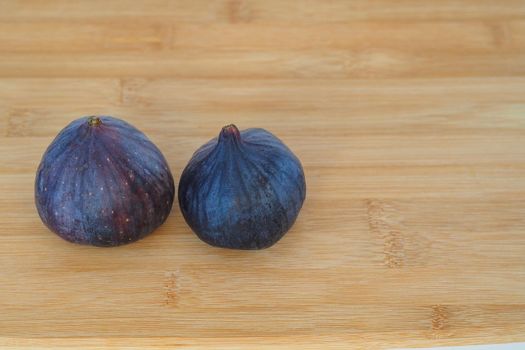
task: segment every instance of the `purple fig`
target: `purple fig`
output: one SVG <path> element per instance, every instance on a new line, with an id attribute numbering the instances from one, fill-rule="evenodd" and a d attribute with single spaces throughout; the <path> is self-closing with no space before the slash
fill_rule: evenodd
<path id="1" fill-rule="evenodd" d="M 248 129 L 241 132 L 232 124 L 223 128 L 219 136 L 210 141 L 197 150 L 182 173 L 179 185 L 178 199 L 184 218 L 199 238 L 211 245 L 220 247 L 238 249 L 262 249 L 272 246 L 292 227 L 299 213 L 306 195 L 305 176 L 299 159 L 274 135 L 263 129 Z"/>
<path id="2" fill-rule="evenodd" d="M 77 243 L 98 246 L 115 246 L 135 241 L 151 233 L 167 219 L 171 209 L 175 192 L 173 179 L 167 163 L 160 151 L 144 134 L 131 125 L 122 120 L 107 116 L 96 117 L 92 116 L 75 120 L 62 130 L 46 150 L 37 171 L 35 186 L 35 199 L 38 212 L 45 225 L 65 240 Z"/>

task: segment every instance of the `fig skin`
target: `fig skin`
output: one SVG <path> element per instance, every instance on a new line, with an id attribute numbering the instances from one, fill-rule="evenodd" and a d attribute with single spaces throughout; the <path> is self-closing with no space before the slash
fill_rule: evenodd
<path id="1" fill-rule="evenodd" d="M 271 246 L 281 239 L 295 222 L 306 196 L 306 186 L 303 168 L 298 158 L 274 135 L 263 129 L 252 128 L 240 132 L 234 124 L 223 128 L 219 136 L 211 140 L 196 151 L 181 175 L 178 194 L 179 204 L 183 215 L 188 224 L 201 240 L 213 246 L 236 249 L 263 249 Z"/>
<path id="2" fill-rule="evenodd" d="M 170 213 L 175 193 L 174 182 L 166 160 L 156 146 L 141 132 L 123 120 L 107 116 L 81 118 L 72 122 L 61 131 L 46 150 L 37 171 L 35 183 L 35 201 L 38 212 L 42 220 L 47 227 L 65 240 L 76 243 L 107 247 L 121 245 L 135 241 L 149 234 L 162 224 Z"/>

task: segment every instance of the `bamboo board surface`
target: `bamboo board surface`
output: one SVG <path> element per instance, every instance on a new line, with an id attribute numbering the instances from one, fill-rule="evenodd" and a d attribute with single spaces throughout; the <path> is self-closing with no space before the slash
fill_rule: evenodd
<path id="1" fill-rule="evenodd" d="M 525 341 L 525 3 L 520 0 L 367 1 L 317 0 L 291 1 L 258 0 L 178 1 L 5 1 L 0 1 L 0 315 L 0 348 L 50 349 L 55 347 L 93 349 L 190 348 L 257 349 L 371 349 Z M 277 134 L 302 160 L 307 178 L 307 199 L 295 227 L 275 246 L 263 251 L 229 251 L 206 246 L 190 231 L 175 204 L 169 220 L 153 234 L 135 244 L 108 250 L 69 244 L 48 231 L 40 221 L 33 203 L 34 175 L 42 153 L 61 128 L 77 117 L 94 114 L 118 115 L 141 129 L 157 144 L 167 158 L 176 181 L 194 150 L 232 122 L 242 128 L 263 127 Z"/>

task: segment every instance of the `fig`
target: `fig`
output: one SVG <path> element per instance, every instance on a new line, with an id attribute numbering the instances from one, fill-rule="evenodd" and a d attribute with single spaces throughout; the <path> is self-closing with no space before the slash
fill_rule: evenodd
<path id="1" fill-rule="evenodd" d="M 179 185 L 178 199 L 183 216 L 191 228 L 201 240 L 213 246 L 236 249 L 263 249 L 271 246 L 281 239 L 294 223 L 305 199 L 306 187 L 303 168 L 298 158 L 273 134 L 257 127 L 241 131 L 233 124 L 224 127 L 217 138 L 212 139 L 197 150 L 182 173 Z"/>
<path id="2" fill-rule="evenodd" d="M 140 131 L 123 120 L 107 116 L 91 116 L 75 120 L 63 129 L 45 151 L 37 171 L 35 183 L 35 201 L 38 212 L 42 220 L 47 227 L 65 240 L 76 243 L 98 246 L 116 246 L 135 241 L 149 234 L 162 224 L 170 213 L 175 193 L 174 182 L 166 160 L 157 147 Z"/>

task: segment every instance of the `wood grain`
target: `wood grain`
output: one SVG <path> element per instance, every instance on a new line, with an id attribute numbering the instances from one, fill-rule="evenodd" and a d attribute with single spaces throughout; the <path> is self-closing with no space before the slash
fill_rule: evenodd
<path id="1" fill-rule="evenodd" d="M 8 349 L 144 349 L 248 349 L 371 349 L 525 341 L 525 4 L 519 0 L 369 1 L 276 1 L 272 0 L 164 1 L 5 1 L 0 6 L 0 347 Z M 48 231 L 40 221 L 33 204 L 34 174 L 42 153 L 60 129 L 75 117 L 106 113 L 124 118 L 145 132 L 165 154 L 176 180 L 196 148 L 216 135 L 223 125 L 234 122 L 241 128 L 260 126 L 275 132 L 302 160 L 307 176 L 308 198 L 295 226 L 277 246 L 258 252 L 230 251 L 210 247 L 195 238 L 175 205 L 168 222 L 152 235 L 132 245 L 111 249 L 90 248 L 66 243 Z"/>

